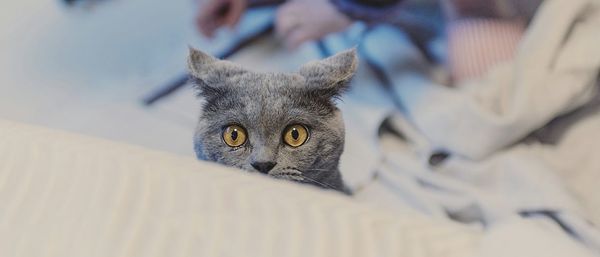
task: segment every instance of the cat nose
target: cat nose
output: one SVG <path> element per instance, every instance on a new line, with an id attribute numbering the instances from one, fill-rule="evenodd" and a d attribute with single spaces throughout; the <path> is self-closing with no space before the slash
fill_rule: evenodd
<path id="1" fill-rule="evenodd" d="M 269 171 L 273 169 L 273 167 L 278 163 L 274 162 L 254 162 L 250 165 L 260 172 L 264 174 L 268 174 Z"/>

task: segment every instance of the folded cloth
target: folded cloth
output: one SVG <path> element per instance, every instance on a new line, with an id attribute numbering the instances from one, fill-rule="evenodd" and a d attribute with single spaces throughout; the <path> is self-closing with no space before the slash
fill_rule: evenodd
<path id="1" fill-rule="evenodd" d="M 463 86 L 452 88 L 438 85 L 422 74 L 398 69 L 394 48 L 369 49 L 371 54 L 380 61 L 393 81 L 395 95 L 402 103 L 402 111 L 388 118 L 394 129 L 401 132 L 403 138 L 384 136 L 380 139 L 382 161 L 372 182 L 358 190 L 357 198 L 387 206 L 395 206 L 399 209 L 414 209 L 433 216 L 447 218 L 480 227 L 489 233 L 510 222 L 535 222 L 543 218 L 548 242 L 560 237 L 563 242 L 577 242 L 588 247 L 588 251 L 600 252 L 600 235 L 597 226 L 600 221 L 600 203 L 597 196 L 600 192 L 596 182 L 600 176 L 600 137 L 596 136 L 600 128 L 600 111 L 580 111 L 594 102 L 598 94 L 598 76 L 600 69 L 600 35 L 597 31 L 600 26 L 600 0 L 547 0 L 540 8 L 518 49 L 515 58 L 493 68 L 482 78 L 465 82 Z M 566 124 L 567 131 L 555 135 L 547 126 L 551 121 Z M 576 110 L 585 117 L 576 119 L 568 118 Z M 544 127 L 547 133 L 532 133 Z M 552 144 L 540 139 L 553 137 Z M 541 248 L 545 244 L 531 244 Z M 555 251 L 557 257 L 564 251 Z"/>
<path id="2" fill-rule="evenodd" d="M 415 125 L 429 140 L 431 149 L 442 149 L 472 159 L 482 159 L 498 150 L 514 144 L 533 131 L 542 127 L 555 117 L 573 110 L 588 102 L 596 89 L 595 85 L 600 65 L 600 34 L 596 32 L 600 25 L 600 15 L 599 0 L 550 0 L 543 3 L 536 18 L 532 22 L 521 43 L 513 60 L 496 66 L 483 78 L 466 82 L 457 89 L 449 89 L 427 81 L 412 80 L 406 76 L 395 78 L 397 96 L 405 106 L 407 115 Z"/>

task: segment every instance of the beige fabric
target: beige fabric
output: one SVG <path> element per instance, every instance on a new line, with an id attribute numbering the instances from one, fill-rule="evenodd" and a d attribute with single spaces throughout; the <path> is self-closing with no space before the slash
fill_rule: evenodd
<path id="1" fill-rule="evenodd" d="M 481 160 L 517 142 L 532 132 L 542 127 L 555 117 L 581 107 L 593 97 L 600 64 L 600 34 L 596 33 L 600 25 L 600 0 L 553 0 L 544 2 L 518 48 L 515 59 L 498 65 L 487 73 L 485 77 L 463 83 L 458 90 L 441 87 L 430 82 L 403 76 L 394 76 L 397 96 L 405 106 L 416 127 L 422 132 L 431 143 L 433 149 L 442 149 L 475 160 Z"/>
<path id="2" fill-rule="evenodd" d="M 588 217 L 594 224 L 600 224 L 600 188 L 599 184 L 600 180 L 600 137 L 597 135 L 600 130 L 600 104 L 595 110 L 595 115 L 590 115 L 580 120 L 570 128 L 558 144 L 556 148 L 547 147 L 541 148 L 541 155 L 561 176 L 568 187 L 589 214 Z"/>
<path id="3" fill-rule="evenodd" d="M 0 256 L 20 257 L 25 256 L 128 256 L 328 256 L 469 256 L 479 241 L 479 233 L 463 227 L 424 218 L 413 213 L 392 213 L 356 203 L 341 195 L 311 189 L 307 187 L 246 174 L 196 160 L 111 142 L 7 122 L 0 120 Z"/>

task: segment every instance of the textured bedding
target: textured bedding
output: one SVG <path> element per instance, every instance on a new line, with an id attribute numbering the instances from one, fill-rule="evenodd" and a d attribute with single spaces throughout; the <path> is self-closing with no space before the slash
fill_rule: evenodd
<path id="1" fill-rule="evenodd" d="M 474 229 L 424 217 L 409 211 L 402 213 L 388 211 L 357 203 L 344 196 L 286 182 L 263 178 L 188 158 L 117 143 L 4 121 L 0 122 L 0 256 L 254 256 L 472 256 L 480 243 L 480 232 Z"/>

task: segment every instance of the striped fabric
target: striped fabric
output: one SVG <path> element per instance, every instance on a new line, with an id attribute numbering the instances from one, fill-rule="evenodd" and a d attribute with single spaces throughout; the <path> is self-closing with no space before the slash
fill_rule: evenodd
<path id="1" fill-rule="evenodd" d="M 246 174 L 196 160 L 111 142 L 7 122 L 0 121 L 0 256 L 21 257 L 58 256 L 62 257 L 119 256 L 130 257 L 175 256 L 301 256 L 322 257 L 341 256 L 401 256 L 406 257 L 429 256 L 471 256 L 480 240 L 479 232 L 449 223 L 428 219 L 413 213 L 394 213 L 359 204 L 339 194 L 314 190 L 303 186 Z"/>
<path id="2" fill-rule="evenodd" d="M 517 46 L 524 32 L 525 28 L 524 23 L 520 21 L 509 20 L 481 19 L 464 19 L 451 22 L 448 26 L 447 30 L 448 40 L 448 65 L 454 81 L 458 82 L 481 76 L 491 67 L 501 62 L 507 61 L 513 58 Z"/>

